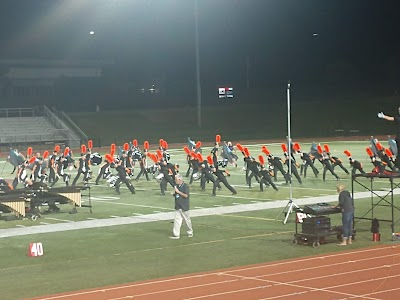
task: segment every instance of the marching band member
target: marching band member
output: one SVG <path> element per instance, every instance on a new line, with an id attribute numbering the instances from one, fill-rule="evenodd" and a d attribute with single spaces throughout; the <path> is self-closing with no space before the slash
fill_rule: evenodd
<path id="1" fill-rule="evenodd" d="M 394 170 L 395 167 L 393 157 L 394 157 L 390 150 L 389 149 L 385 149 L 380 142 L 377 142 L 376 145 L 377 151 L 377 156 L 381 159 L 382 163 L 383 163 L 392 170 Z"/>
<path id="2" fill-rule="evenodd" d="M 224 142 L 224 145 L 222 155 L 224 158 L 228 159 L 229 162 L 236 167 L 237 167 L 237 164 L 238 156 L 234 153 L 235 149 L 233 145 L 232 146 L 232 142 L 228 141 L 228 143 Z"/>
<path id="3" fill-rule="evenodd" d="M 140 157 L 139 161 L 140 171 L 135 179 L 135 181 L 138 181 L 140 177 L 144 174 L 146 177 L 147 181 L 150 181 L 147 170 L 147 155 L 149 147 L 149 145 L 148 141 L 145 141 L 144 144 L 144 153 L 141 153 L 140 151 Z"/>
<path id="4" fill-rule="evenodd" d="M 79 163 L 77 175 L 75 177 L 72 183 L 72 186 L 75 186 L 81 174 L 83 174 L 84 184 L 87 185 L 88 183 L 89 166 L 88 157 L 86 153 L 85 153 L 87 150 L 85 145 L 82 145 L 81 148 L 81 156 L 79 160 Z"/>
<path id="5" fill-rule="evenodd" d="M 221 140 L 221 136 L 218 134 L 217 133 L 215 140 L 214 146 L 211 151 L 213 163 L 212 165 L 217 169 L 218 169 L 218 158 L 219 148 L 219 144 Z"/>
<path id="6" fill-rule="evenodd" d="M 230 176 L 229 172 L 225 170 L 219 169 L 216 168 L 213 164 L 213 158 L 210 156 L 208 156 L 207 159 L 209 165 L 212 173 L 216 176 L 216 179 L 214 183 L 213 182 L 213 187 L 212 196 L 216 196 L 216 190 L 220 183 L 221 181 L 225 186 L 225 187 L 231 191 L 232 195 L 236 195 L 237 191 L 227 182 L 226 176 Z"/>
<path id="7" fill-rule="evenodd" d="M 132 157 L 132 152 L 128 143 L 124 143 L 123 148 L 122 157 L 123 163 L 122 163 L 125 168 L 129 170 L 129 173 L 127 174 L 133 174 L 134 169 L 134 163 Z"/>
<path id="8" fill-rule="evenodd" d="M 33 164 L 32 174 L 31 178 L 33 182 L 39 181 L 42 182 L 44 181 L 45 176 L 42 175 L 44 175 L 43 164 L 44 161 L 42 157 L 37 157 Z"/>
<path id="9" fill-rule="evenodd" d="M 102 165 L 100 166 L 98 175 L 96 179 L 95 184 L 98 185 L 101 178 L 102 179 L 107 178 L 111 173 L 110 169 L 111 165 L 113 162 L 113 158 L 110 154 L 106 154 L 105 157 L 105 159 Z"/>
<path id="10" fill-rule="evenodd" d="M 162 181 L 161 179 L 160 185 L 161 195 L 165 195 L 165 192 L 167 188 L 168 182 L 173 188 L 175 187 L 175 183 L 174 178 L 176 173 L 175 168 L 173 165 L 168 163 L 159 149 L 158 148 L 156 158 L 158 158 L 154 161 L 157 165 L 158 163 L 158 168 L 160 172 L 160 174 L 163 174 Z"/>
<path id="11" fill-rule="evenodd" d="M 353 158 L 352 155 L 349 150 L 344 150 L 344 154 L 348 157 L 350 164 L 352 167 L 352 176 L 354 176 L 358 170 L 361 174 L 365 174 L 365 172 L 361 163 Z"/>
<path id="12" fill-rule="evenodd" d="M 289 174 L 285 172 L 283 168 L 282 159 L 271 154 L 271 153 L 267 148 L 266 146 L 262 146 L 262 152 L 267 156 L 269 164 L 273 167 L 273 175 L 275 183 L 277 181 L 277 177 L 278 171 L 283 175 L 287 185 L 290 181 L 290 178 Z"/>
<path id="13" fill-rule="evenodd" d="M 377 114 L 378 118 L 384 119 L 388 121 L 392 121 L 395 123 L 396 131 L 396 135 L 395 139 L 397 148 L 397 152 L 396 150 L 397 156 L 395 162 L 396 167 L 400 169 L 400 159 L 397 158 L 400 157 L 400 106 L 398 109 L 398 114 L 395 116 L 389 116 L 385 115 L 382 111 Z"/>
<path id="14" fill-rule="evenodd" d="M 285 164 L 286 164 L 288 168 L 288 172 L 290 180 L 291 182 L 291 175 L 294 174 L 294 175 L 300 184 L 302 184 L 301 178 L 298 173 L 297 168 L 298 166 L 294 158 L 295 157 L 291 155 L 289 156 L 286 144 L 281 144 L 281 147 L 284 153 L 285 160 Z M 290 174 L 289 167 L 289 163 L 291 164 L 290 169 L 292 174 Z"/>
<path id="15" fill-rule="evenodd" d="M 204 160 L 202 155 L 201 153 L 197 153 L 197 157 L 199 162 L 199 165 L 201 173 L 201 177 L 200 184 L 202 191 L 205 191 L 205 183 L 211 181 L 214 185 L 216 181 L 211 172 L 211 169 L 209 165 L 208 164 L 207 160 Z M 218 182 L 217 187 L 218 185 L 218 189 L 221 189 L 221 187 Z"/>
<path id="16" fill-rule="evenodd" d="M 199 161 L 196 153 L 192 151 L 190 154 L 191 158 L 189 162 L 190 162 L 191 166 L 192 172 L 190 176 L 190 180 L 189 184 L 192 184 L 194 180 L 201 178 L 201 170 L 200 163 Z"/>
<path id="17" fill-rule="evenodd" d="M 265 163 L 264 157 L 261 155 L 259 155 L 259 161 L 261 168 L 260 172 L 261 176 L 260 183 L 260 191 L 263 191 L 263 185 L 269 186 L 269 185 L 273 187 L 274 190 L 278 191 L 278 189 L 272 180 L 270 172 L 270 170 L 266 168 Z"/>
<path id="18" fill-rule="evenodd" d="M 314 157 L 309 154 L 302 151 L 301 150 L 300 145 L 297 143 L 295 143 L 294 146 L 295 151 L 299 153 L 300 154 L 300 158 L 303 160 L 303 164 L 301 166 L 300 171 L 300 175 L 303 175 L 304 173 L 304 178 L 306 178 L 306 174 L 308 166 L 310 166 L 316 178 L 317 177 L 318 177 L 319 172 L 314 165 L 313 160 Z"/>
<path id="19" fill-rule="evenodd" d="M 255 158 L 249 155 L 248 157 L 249 159 L 247 164 L 250 171 L 250 173 L 248 177 L 248 184 L 249 188 L 252 188 L 251 183 L 252 177 L 255 177 L 256 181 L 259 182 L 260 182 L 260 177 L 261 179 L 262 175 L 259 170 L 261 167 L 260 163 L 255 160 Z M 250 154 L 246 151 L 247 148 L 245 148 L 245 149 L 246 154 Z"/>
<path id="20" fill-rule="evenodd" d="M 240 150 L 244 157 L 244 164 L 243 169 L 245 172 L 245 179 L 247 185 L 248 183 L 248 178 L 249 174 L 248 163 L 250 160 L 249 155 L 246 154 L 244 150 L 244 147 L 239 143 L 237 143 L 236 147 Z"/>
<path id="21" fill-rule="evenodd" d="M 326 144 L 324 144 L 324 147 L 325 151 L 329 157 L 331 161 L 332 166 L 333 170 L 336 166 L 338 166 L 347 174 L 349 174 L 349 171 L 343 166 L 342 161 L 341 159 L 335 156 L 332 156 L 331 153 L 329 146 Z"/>
<path id="22" fill-rule="evenodd" d="M 323 175 L 323 181 L 325 181 L 326 175 L 327 170 L 329 170 L 332 175 L 337 179 L 335 180 L 339 180 L 339 178 L 337 174 L 333 170 L 329 156 L 326 151 L 323 150 L 320 144 L 319 146 L 318 144 L 317 148 L 320 155 L 319 159 L 323 165 L 324 166 Z"/>
<path id="23" fill-rule="evenodd" d="M 115 169 L 118 173 L 118 178 L 115 183 L 115 188 L 117 196 L 118 195 L 120 195 L 120 185 L 123 181 L 124 182 L 132 194 L 135 194 L 135 189 L 134 187 L 127 176 L 127 168 L 123 165 L 122 160 L 118 159 L 116 159 L 115 164 Z"/>
<path id="24" fill-rule="evenodd" d="M 36 159 L 35 157 L 31 157 L 30 160 L 25 160 L 22 164 L 18 166 L 18 171 L 16 176 L 12 184 L 13 189 L 16 189 L 19 183 L 21 183 L 25 184 L 25 180 L 26 181 L 28 176 L 26 171 L 28 168 L 29 164 L 33 163 Z"/>
<path id="25" fill-rule="evenodd" d="M 49 158 L 48 166 L 49 168 L 49 176 L 48 181 L 50 184 L 55 180 L 56 172 L 56 163 L 58 156 L 58 152 L 60 151 L 60 147 L 59 145 L 55 145 L 53 153 Z"/>
<path id="26" fill-rule="evenodd" d="M 67 146 L 64 150 L 63 155 L 60 156 L 57 162 L 56 169 L 56 175 L 55 179 L 50 186 L 51 187 L 52 187 L 56 184 L 60 177 L 62 177 L 67 187 L 68 185 L 69 187 L 69 181 L 72 175 L 65 173 L 65 171 L 68 167 L 70 155 L 70 150 Z"/>
<path id="27" fill-rule="evenodd" d="M 159 149 L 161 152 L 163 158 L 168 162 L 170 161 L 170 155 L 168 151 L 168 143 L 164 139 L 160 139 L 159 142 Z"/>
<path id="28" fill-rule="evenodd" d="M 366 150 L 367 153 L 370 158 L 372 163 L 374 166 L 373 173 L 382 174 L 385 172 L 385 166 L 382 162 L 381 159 L 374 154 L 370 147 L 367 147 Z"/>

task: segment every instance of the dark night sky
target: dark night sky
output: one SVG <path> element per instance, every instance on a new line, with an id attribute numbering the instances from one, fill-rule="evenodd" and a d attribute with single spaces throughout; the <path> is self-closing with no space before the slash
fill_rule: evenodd
<path id="1" fill-rule="evenodd" d="M 375 1 L 369 0 L 198 0 L 201 74 L 206 86 L 245 81 L 246 57 L 249 59 L 251 84 L 279 83 L 288 79 L 309 82 L 322 76 L 328 67 L 339 63 L 350 64 L 364 80 L 392 79 L 399 81 L 400 26 L 398 20 L 400 0 Z M 195 82 L 194 1 L 190 0 L 1 0 L 0 5 L 0 34 L 1 38 L 0 59 L 97 59 L 115 62 L 115 67 L 131 77 L 167 78 L 167 84 L 189 79 Z M 93 36 L 89 35 L 90 30 L 96 31 Z"/>

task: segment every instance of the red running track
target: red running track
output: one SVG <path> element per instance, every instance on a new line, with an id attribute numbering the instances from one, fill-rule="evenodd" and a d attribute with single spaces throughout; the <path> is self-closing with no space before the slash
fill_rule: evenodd
<path id="1" fill-rule="evenodd" d="M 169 300 L 195 300 L 199 299 L 216 300 L 226 299 L 233 300 L 265 300 L 270 299 L 289 300 L 308 300 L 312 299 L 327 300 L 361 299 L 376 300 L 400 299 L 400 246 L 393 246 L 389 245 L 330 254 L 241 267 L 216 271 L 155 280 L 74 292 L 43 297 L 34 298 L 44 300 L 118 300 L 127 299 L 152 300 L 156 299 Z"/>

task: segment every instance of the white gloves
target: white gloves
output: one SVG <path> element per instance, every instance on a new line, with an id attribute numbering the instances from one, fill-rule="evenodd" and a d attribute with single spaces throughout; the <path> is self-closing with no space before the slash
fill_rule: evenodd
<path id="1" fill-rule="evenodd" d="M 380 112 L 377 114 L 378 118 L 384 119 L 383 118 L 386 116 L 382 113 L 384 112 Z"/>

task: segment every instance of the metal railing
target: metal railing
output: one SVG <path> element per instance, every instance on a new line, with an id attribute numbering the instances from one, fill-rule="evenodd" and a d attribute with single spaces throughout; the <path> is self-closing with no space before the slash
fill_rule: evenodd
<path id="1" fill-rule="evenodd" d="M 82 141 L 86 143 L 88 140 L 88 136 L 76 125 L 74 121 L 72 121 L 68 115 L 63 111 L 58 111 L 58 115 L 70 128 L 74 130 L 77 135 L 79 136 Z"/>
<path id="2" fill-rule="evenodd" d="M 49 120 L 56 128 L 65 130 L 65 132 L 68 138 L 70 147 L 79 147 L 81 143 L 81 140 L 79 136 L 53 112 L 45 106 L 44 105 L 43 110 L 43 111 L 45 115 Z"/>
<path id="3" fill-rule="evenodd" d="M 36 110 L 32 108 L 1 108 L 0 111 L 0 116 L 1 118 L 22 117 L 32 117 L 36 116 Z"/>

